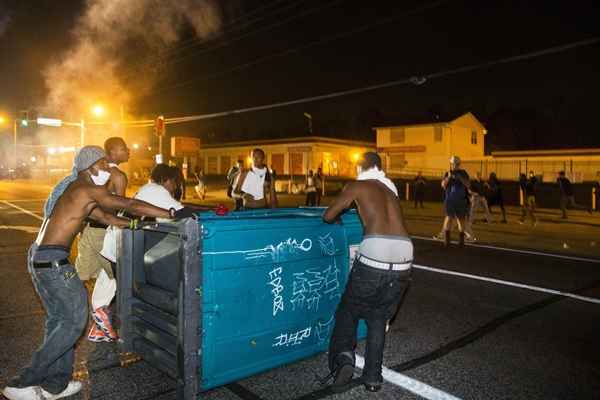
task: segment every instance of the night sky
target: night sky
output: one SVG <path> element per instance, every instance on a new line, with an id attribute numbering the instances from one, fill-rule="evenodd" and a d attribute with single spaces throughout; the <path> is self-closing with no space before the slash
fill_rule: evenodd
<path id="1" fill-rule="evenodd" d="M 119 65 L 118 74 L 124 86 L 129 88 L 141 72 L 134 67 L 136 58 L 145 56 L 159 76 L 147 92 L 138 92 L 127 107 L 130 114 L 142 118 L 163 114 L 168 117 L 217 112 L 302 98 L 433 73 L 558 46 L 598 36 L 598 8 L 593 1 L 378 1 L 370 2 L 346 0 L 228 0 L 218 8 L 222 16 L 220 32 L 208 39 L 192 39 L 192 29 L 180 28 L 180 40 L 161 50 L 161 57 L 148 57 L 134 39 L 126 50 L 132 62 Z M 328 100 L 169 127 L 169 134 L 199 135 L 205 142 L 302 136 L 307 134 L 306 111 L 313 116 L 313 134 L 333 137 L 374 140 L 373 126 L 430 118 L 447 119 L 467 111 L 473 112 L 488 128 L 488 150 L 600 146 L 600 133 L 597 126 L 600 60 L 600 43 L 559 53 L 434 79 L 419 85 L 404 85 Z M 84 1 L 62 0 L 0 1 L 0 111 L 11 113 L 19 109 L 42 107 L 48 92 L 41 72 L 74 44 L 70 31 L 87 5 Z M 148 29 L 153 29 L 153 19 L 148 18 Z M 369 25 L 360 33 L 347 33 Z M 238 67 L 265 58 L 257 64 Z M 320 40 L 327 43 L 306 46 Z M 297 48 L 280 56 L 270 56 Z"/>

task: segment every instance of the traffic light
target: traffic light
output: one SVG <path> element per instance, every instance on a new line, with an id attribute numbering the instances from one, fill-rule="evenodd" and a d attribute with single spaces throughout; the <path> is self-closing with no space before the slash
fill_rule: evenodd
<path id="1" fill-rule="evenodd" d="M 23 127 L 27 127 L 29 123 L 29 111 L 27 110 L 22 110 L 20 113 L 20 120 L 21 124 Z"/>
<path id="2" fill-rule="evenodd" d="M 155 132 L 156 136 L 161 137 L 165 135 L 165 131 L 166 129 L 165 124 L 165 120 L 164 116 L 161 115 L 156 118 L 155 123 Z"/>

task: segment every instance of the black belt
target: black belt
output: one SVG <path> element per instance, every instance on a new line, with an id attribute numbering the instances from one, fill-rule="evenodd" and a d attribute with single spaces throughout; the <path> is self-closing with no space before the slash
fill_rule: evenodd
<path id="1" fill-rule="evenodd" d="M 36 269 L 43 269 L 47 268 L 58 267 L 66 264 L 70 264 L 70 262 L 66 257 L 65 259 L 47 262 L 33 262 L 33 268 Z"/>
<path id="2" fill-rule="evenodd" d="M 107 225 L 93 221 L 92 221 L 88 223 L 89 227 L 93 228 L 97 228 L 106 229 L 108 228 L 108 225 Z"/>

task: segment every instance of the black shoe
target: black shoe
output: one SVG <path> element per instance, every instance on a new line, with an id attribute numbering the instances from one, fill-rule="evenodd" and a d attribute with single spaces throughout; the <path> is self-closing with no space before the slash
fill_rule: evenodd
<path id="1" fill-rule="evenodd" d="M 366 383 L 365 381 L 364 385 L 365 389 L 366 390 L 370 392 L 377 392 L 381 390 L 382 386 L 382 384 L 380 383 Z"/>
<path id="2" fill-rule="evenodd" d="M 459 247 L 464 247 L 465 245 L 465 234 L 464 232 L 460 232 L 459 237 Z"/>
<path id="3" fill-rule="evenodd" d="M 331 387 L 332 392 L 339 393 L 347 390 L 352 380 L 354 372 L 354 368 L 352 364 L 347 363 L 338 367 L 335 372 L 335 377 Z"/>
<path id="4" fill-rule="evenodd" d="M 450 231 L 444 231 L 444 247 L 449 247 L 450 243 Z"/>

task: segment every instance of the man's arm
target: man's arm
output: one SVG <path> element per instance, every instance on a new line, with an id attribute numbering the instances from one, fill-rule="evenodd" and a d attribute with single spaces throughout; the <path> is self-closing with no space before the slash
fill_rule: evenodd
<path id="1" fill-rule="evenodd" d="M 237 184 L 235 185 L 234 192 L 239 195 L 241 194 L 241 188 L 245 180 L 247 173 L 247 171 L 240 171 L 239 176 L 237 180 Z"/>
<path id="2" fill-rule="evenodd" d="M 165 210 L 154 206 L 146 202 L 138 200 L 110 194 L 105 187 L 97 187 L 90 190 L 91 197 L 97 202 L 99 206 L 105 209 L 116 210 L 125 209 L 128 213 L 139 216 L 143 216 L 163 218 L 171 218 L 169 210 Z"/>
<path id="3" fill-rule="evenodd" d="M 446 174 L 442 180 L 441 183 L 442 188 L 445 190 L 447 187 L 449 179 L 449 173 L 446 173 Z"/>
<path id="4" fill-rule="evenodd" d="M 269 200 L 270 198 L 269 204 L 271 209 L 277 208 L 278 206 L 278 201 L 275 189 L 275 187 L 273 179 L 272 178 L 269 184 Z"/>
<path id="5" fill-rule="evenodd" d="M 96 207 L 91 213 L 88 217 L 98 222 L 108 225 L 112 225 L 121 228 L 125 228 L 129 226 L 130 221 L 124 218 L 118 217 L 110 213 L 105 212 L 100 208 Z"/>
<path id="6" fill-rule="evenodd" d="M 345 185 L 345 186 L 341 193 L 325 211 L 322 218 L 325 222 L 330 223 L 334 222 L 339 214 L 349 207 L 356 198 L 356 183 L 352 182 Z"/>
<path id="7" fill-rule="evenodd" d="M 125 196 L 128 182 L 127 178 L 125 174 L 119 170 L 113 167 L 113 171 L 110 178 L 109 189 L 111 191 L 115 194 L 119 196 Z"/>

